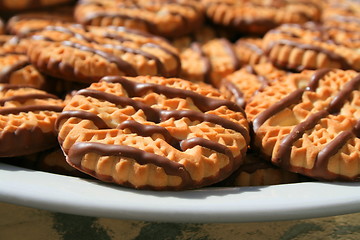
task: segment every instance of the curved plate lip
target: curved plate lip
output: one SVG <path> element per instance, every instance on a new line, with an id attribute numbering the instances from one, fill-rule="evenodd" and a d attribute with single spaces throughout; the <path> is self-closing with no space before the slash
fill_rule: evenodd
<path id="1" fill-rule="evenodd" d="M 101 182 L 31 170 L 0 163 L 0 201 L 24 206 L 65 213 L 96 217 L 114 218 L 128 220 L 158 221 L 165 222 L 222 223 L 276 221 L 323 217 L 360 212 L 360 183 L 338 183 L 308 182 L 257 187 L 207 188 L 195 190 L 175 192 L 166 191 L 162 192 L 129 189 L 114 185 Z"/>

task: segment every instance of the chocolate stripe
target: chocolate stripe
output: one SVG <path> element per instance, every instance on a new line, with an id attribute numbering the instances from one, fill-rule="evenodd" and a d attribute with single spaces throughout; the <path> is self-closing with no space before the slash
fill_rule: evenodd
<path id="1" fill-rule="evenodd" d="M 249 141 L 249 134 L 247 130 L 239 124 L 213 114 L 207 114 L 191 110 L 162 110 L 153 108 L 141 102 L 132 99 L 127 97 L 119 96 L 104 92 L 91 89 L 84 89 L 77 92 L 78 95 L 89 96 L 98 99 L 107 101 L 113 103 L 117 105 L 129 105 L 133 107 L 137 110 L 143 110 L 148 120 L 157 123 L 168 119 L 172 117 L 179 119 L 183 117 L 187 117 L 192 120 L 206 121 L 221 125 L 225 128 L 231 129 L 240 133 L 241 133 L 247 142 Z"/>
<path id="2" fill-rule="evenodd" d="M 68 154 L 67 161 L 78 168 L 81 168 L 81 161 L 85 154 L 89 153 L 93 153 L 98 154 L 104 156 L 116 156 L 130 158 L 137 162 L 138 164 L 142 165 L 149 164 L 153 164 L 162 168 L 163 168 L 166 173 L 173 176 L 179 176 L 182 180 L 182 185 L 188 186 L 187 185 L 192 182 L 190 175 L 182 164 L 172 161 L 165 157 L 144 151 L 133 147 L 122 145 L 111 145 L 99 143 L 91 142 L 93 143 L 77 142 L 70 149 Z"/>
<path id="3" fill-rule="evenodd" d="M 222 83 L 227 90 L 231 92 L 235 99 L 235 103 L 240 107 L 243 109 L 245 108 L 246 102 L 244 98 L 244 95 L 242 91 L 232 82 L 228 80 L 223 80 Z"/>
<path id="4" fill-rule="evenodd" d="M 179 149 L 179 140 L 173 137 L 170 133 L 165 127 L 154 125 L 145 125 L 137 122 L 133 120 L 126 120 L 118 125 L 117 128 L 120 129 L 128 129 L 132 132 L 134 132 L 139 135 L 142 136 L 151 136 L 154 134 L 161 134 L 164 138 L 166 142 L 167 142 L 175 148 Z"/>
<path id="5" fill-rule="evenodd" d="M 204 96 L 195 92 L 188 90 L 181 89 L 157 84 L 149 83 L 143 83 L 127 80 L 126 78 L 113 76 L 101 78 L 103 82 L 104 81 L 114 83 L 120 83 L 125 89 L 130 97 L 138 97 L 142 96 L 147 93 L 145 92 L 152 91 L 159 94 L 163 94 L 168 97 L 173 98 L 180 97 L 185 99 L 187 98 L 191 98 L 196 106 L 203 112 L 216 109 L 222 106 L 225 106 L 234 111 L 244 112 L 241 108 L 229 100 L 212 98 Z"/>
<path id="6" fill-rule="evenodd" d="M 10 80 L 11 75 L 15 72 L 22 69 L 23 68 L 31 64 L 27 61 L 29 60 L 21 60 L 23 61 L 18 61 L 18 62 L 12 65 L 7 67 L 8 68 L 3 68 L 1 72 L 0 73 L 0 83 L 8 83 Z"/>
<path id="7" fill-rule="evenodd" d="M 1 99 L 0 100 L 0 105 L 3 106 L 6 102 L 13 101 L 22 102 L 22 103 L 28 100 L 33 99 L 50 99 L 48 98 L 54 99 L 58 99 L 58 97 L 54 95 L 45 93 L 30 93 L 32 94 L 17 95 Z"/>
<path id="8" fill-rule="evenodd" d="M 240 67 L 240 62 L 234 50 L 232 44 L 229 42 L 230 41 L 224 38 L 221 38 L 220 40 L 222 44 L 223 45 L 225 50 L 229 55 L 231 59 L 233 66 L 234 70 L 238 70 Z"/>
<path id="9" fill-rule="evenodd" d="M 261 126 L 263 124 L 270 118 L 276 114 L 277 113 L 294 104 L 298 103 L 301 99 L 304 92 L 304 89 L 298 89 L 293 92 L 279 101 L 274 104 L 267 109 L 262 112 L 254 119 L 253 124 L 253 131 L 256 133 Z"/>
<path id="10" fill-rule="evenodd" d="M 192 138 L 184 140 L 181 141 L 180 144 L 182 151 L 186 151 L 188 149 L 198 146 L 204 147 L 226 155 L 229 157 L 230 161 L 234 158 L 233 157 L 231 150 L 227 147 L 226 146 L 216 142 L 206 139 L 199 137 L 195 137 L 193 138 Z"/>
<path id="11" fill-rule="evenodd" d="M 89 112 L 77 110 L 72 110 L 70 111 L 63 111 L 58 117 L 55 124 L 56 129 L 59 129 L 59 126 L 62 120 L 67 119 L 73 117 L 82 119 L 86 119 L 92 121 L 98 129 L 111 129 L 104 120 L 95 114 Z"/>
<path id="12" fill-rule="evenodd" d="M 80 50 L 83 51 L 89 52 L 100 56 L 104 58 L 108 61 L 116 64 L 119 70 L 128 76 L 134 76 L 138 75 L 136 69 L 129 63 L 114 55 L 107 52 L 90 47 L 86 46 L 76 43 L 68 41 L 64 41 L 63 43 L 62 41 L 62 45 L 69 47 L 75 48 Z"/>

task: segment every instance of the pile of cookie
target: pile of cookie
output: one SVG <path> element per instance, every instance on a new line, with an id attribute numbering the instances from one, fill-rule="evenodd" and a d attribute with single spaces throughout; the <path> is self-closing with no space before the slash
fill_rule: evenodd
<path id="1" fill-rule="evenodd" d="M 265 185 L 306 181 L 358 181 L 360 174 L 360 77 L 360 34 L 360 2 L 349 0 L 279 0 L 275 1 L 245 0 L 88 0 L 70 1 L 60 0 L 22 1 L 0 0 L 0 83 L 0 161 L 40 170 L 80 177 L 93 177 L 102 181 L 139 189 L 166 190 L 182 190 L 213 186 L 240 186 Z"/>

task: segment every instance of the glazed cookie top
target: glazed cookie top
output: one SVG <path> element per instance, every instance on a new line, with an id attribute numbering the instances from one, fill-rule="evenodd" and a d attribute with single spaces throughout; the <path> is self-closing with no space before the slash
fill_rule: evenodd
<path id="1" fill-rule="evenodd" d="M 85 25 L 106 26 L 112 25 L 138 29 L 167 37 L 174 37 L 181 36 L 194 31 L 202 25 L 203 19 L 203 11 L 202 6 L 199 2 L 192 0 L 137 0 L 133 1 L 117 0 L 80 0 L 75 11 L 75 17 L 78 22 Z"/>
<path id="2" fill-rule="evenodd" d="M 3 12 L 10 11 L 19 11 L 24 10 L 37 9 L 52 6 L 68 3 L 73 2 L 73 0 L 15 0 L 17 1 L 9 0 L 0 0 L 0 12 L 3 11 Z"/>
<path id="3" fill-rule="evenodd" d="M 360 56 L 356 50 L 359 46 L 359 33 L 355 32 L 351 32 L 340 28 L 330 27 L 316 24 L 311 22 L 302 25 L 296 24 L 285 24 L 268 32 L 265 36 L 263 45 L 266 53 L 272 62 L 279 67 L 291 70 L 300 71 L 306 69 L 317 69 L 325 67 L 332 67 L 336 68 L 360 70 Z"/>
<path id="4" fill-rule="evenodd" d="M 360 155 L 359 148 L 360 144 L 359 135 L 359 117 L 360 75 L 356 72 L 351 70 L 345 71 L 325 68 L 317 71 L 306 71 L 288 76 L 287 81 L 282 81 L 269 87 L 259 94 L 247 105 L 246 110 L 249 119 L 252 123 L 254 134 L 253 144 L 265 155 L 271 158 L 272 162 L 286 169 L 319 179 L 357 181 L 360 175 L 359 163 Z"/>
<path id="5" fill-rule="evenodd" d="M 259 0 L 248 1 L 226 0 L 201 0 L 206 9 L 206 15 L 216 24 L 230 28 L 242 33 L 263 34 L 269 30 L 283 23 L 304 23 L 308 21 L 316 21 L 320 20 L 321 12 L 321 6 L 318 1 L 308 0 L 300 0 L 263 1 Z"/>
<path id="6" fill-rule="evenodd" d="M 79 25 L 65 27 L 57 26 L 50 26 L 32 36 L 32 40 L 29 46 L 28 55 L 31 62 L 39 69 L 43 72 L 51 76 L 71 81 L 90 83 L 99 80 L 101 77 L 109 75 L 124 75 L 128 76 L 147 75 L 159 75 L 167 77 L 176 76 L 179 74 L 181 63 L 176 49 L 170 45 L 167 41 L 159 37 L 146 33 L 121 27 L 83 27 Z"/>
<path id="7" fill-rule="evenodd" d="M 241 165 L 249 141 L 248 126 L 247 121 L 240 109 L 232 102 L 224 99 L 218 91 L 205 84 L 195 84 L 181 79 L 173 78 L 149 77 L 142 76 L 134 78 L 114 77 L 106 77 L 98 83 L 93 83 L 89 88 L 78 91 L 68 104 L 58 119 L 59 135 L 59 140 L 66 155 L 69 164 L 80 170 L 104 181 L 114 182 L 126 186 L 138 188 L 147 188 L 159 190 L 178 190 L 195 188 L 212 184 L 225 178 Z"/>
<path id="8" fill-rule="evenodd" d="M 0 89 L 0 143 L 0 157 L 19 156 L 35 153 L 53 147 L 56 143 L 56 135 L 54 125 L 58 115 L 63 110 L 63 101 L 55 96 L 46 92 L 29 87 L 20 85 L 1 84 Z"/>

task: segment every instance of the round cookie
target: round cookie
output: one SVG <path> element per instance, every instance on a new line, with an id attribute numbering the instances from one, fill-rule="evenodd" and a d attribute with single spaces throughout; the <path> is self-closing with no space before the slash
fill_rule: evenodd
<path id="1" fill-rule="evenodd" d="M 274 67 L 271 63 L 263 63 L 252 66 L 248 65 L 233 73 L 227 76 L 222 80 L 221 85 L 219 89 L 229 100 L 234 101 L 238 105 L 243 108 L 244 108 L 247 102 L 249 102 L 254 95 L 262 91 L 271 84 L 275 81 L 280 81 L 287 73 Z"/>
<path id="2" fill-rule="evenodd" d="M 218 87 L 220 84 L 222 78 L 241 68 L 233 44 L 223 37 L 219 39 L 214 39 L 202 44 L 195 42 L 191 44 L 191 46 L 180 54 L 182 67 L 181 77 L 187 80 L 194 81 L 200 81 L 208 83 Z"/>
<path id="3" fill-rule="evenodd" d="M 242 38 L 238 40 L 237 40 L 235 44 L 234 43 L 234 48 L 238 58 L 241 66 L 248 65 L 255 65 L 257 64 L 269 62 L 269 60 L 262 48 L 263 42 L 261 38 Z"/>
<path id="4" fill-rule="evenodd" d="M 305 69 L 309 69 L 313 70 L 327 67 L 340 68 L 345 70 L 349 69 L 360 70 L 360 54 L 355 50 L 360 46 L 359 37 L 359 33 L 346 31 L 340 28 L 336 28 L 319 25 L 312 23 L 307 23 L 302 25 L 294 24 L 285 24 L 275 29 L 268 32 L 264 37 L 264 48 L 266 53 L 273 64 L 278 67 L 294 71 L 301 71 Z"/>
<path id="5" fill-rule="evenodd" d="M 360 174 L 360 147 L 359 133 L 360 125 L 360 114 L 359 110 L 360 100 L 360 76 L 357 72 L 350 70 L 340 70 L 324 68 L 316 71 L 305 71 L 301 73 L 287 76 L 286 81 L 279 81 L 255 96 L 251 102 L 246 106 L 246 113 L 252 125 L 254 134 L 253 145 L 257 148 L 275 164 L 293 172 L 297 172 L 318 179 L 325 180 L 358 181 Z"/>
<path id="6" fill-rule="evenodd" d="M 2 84 L 0 87 L 0 128 L 0 157 L 8 157 L 21 156 L 34 153 L 39 152 L 57 145 L 56 137 L 57 135 L 54 126 L 56 120 L 63 107 L 63 101 L 55 96 L 34 88 L 17 85 Z"/>
<path id="7" fill-rule="evenodd" d="M 214 23 L 221 26 L 227 27 L 241 33 L 259 34 L 260 35 L 265 33 L 269 30 L 276 27 L 281 24 L 286 23 L 304 23 L 308 21 L 319 21 L 321 16 L 321 6 L 318 1 L 308 0 L 290 0 L 268 1 L 255 0 L 251 1 L 239 0 L 202 0 L 203 5 L 205 6 L 206 16 Z"/>
<path id="8" fill-rule="evenodd" d="M 159 75 L 167 77 L 178 76 L 181 63 L 176 49 L 163 39 L 143 32 L 128 29 L 121 27 L 83 27 L 79 25 L 65 27 L 55 26 L 50 26 L 41 31 L 34 34 L 27 53 L 32 64 L 43 73 L 51 76 L 69 81 L 89 83 L 98 81 L 101 78 L 108 75 L 128 76 L 149 75 Z"/>
<path id="9" fill-rule="evenodd" d="M 72 9 L 66 8 L 63 9 L 59 9 L 55 12 L 49 12 L 51 11 L 43 12 L 36 12 L 19 14 L 11 17 L 7 23 L 7 29 L 10 34 L 16 35 L 24 37 L 32 34 L 37 31 L 41 30 L 49 26 L 59 26 L 68 25 L 75 22 L 73 18 L 73 13 Z"/>
<path id="10" fill-rule="evenodd" d="M 250 150 L 249 150 L 246 155 L 245 161 L 243 165 L 227 179 L 221 184 L 225 186 L 231 187 L 256 186 L 262 186 L 283 184 L 294 183 L 299 182 L 304 180 L 304 178 L 298 174 L 287 171 L 276 166 L 263 159 L 256 153 Z"/>
<path id="11" fill-rule="evenodd" d="M 240 108 L 230 101 L 224 99 L 218 91 L 205 84 L 197 84 L 177 78 L 168 78 L 144 76 L 134 78 L 114 77 L 104 77 L 100 82 L 92 84 L 89 88 L 78 91 L 66 106 L 56 122 L 59 129 L 59 141 L 70 165 L 103 181 L 116 183 L 125 186 L 144 189 L 165 190 L 180 190 L 197 188 L 215 183 L 226 178 L 241 165 L 249 141 L 248 124 L 246 119 Z"/>
<path id="12" fill-rule="evenodd" d="M 138 29 L 167 37 L 178 37 L 192 32 L 199 28 L 203 22 L 203 10 L 202 6 L 199 2 L 191 0 L 171 0 L 151 1 L 137 0 L 133 1 L 115 0 L 80 0 L 75 10 L 75 17 L 78 22 L 84 25 L 105 26 L 124 26 L 128 28 Z"/>
<path id="13" fill-rule="evenodd" d="M 74 0 L 15 0 L 17 1 L 11 0 L 0 0 L 0 12 L 4 12 L 5 13 L 9 11 L 21 11 L 25 10 L 38 9 L 46 7 L 57 6 L 63 4 L 74 2 Z"/>

